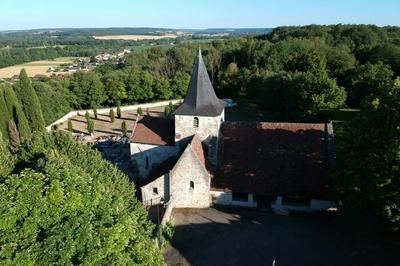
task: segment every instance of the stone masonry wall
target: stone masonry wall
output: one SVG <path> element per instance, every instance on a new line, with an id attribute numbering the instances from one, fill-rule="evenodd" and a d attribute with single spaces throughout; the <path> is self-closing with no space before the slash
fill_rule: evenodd
<path id="1" fill-rule="evenodd" d="M 195 135 L 197 132 L 202 142 L 209 136 L 218 136 L 221 124 L 224 120 L 224 110 L 221 115 L 216 117 L 196 116 L 199 120 L 199 124 L 198 128 L 193 128 L 193 122 L 194 116 L 179 115 L 175 115 L 175 142 L 183 139 Z"/>
<path id="2" fill-rule="evenodd" d="M 165 203 L 169 201 L 169 173 L 164 174 L 166 175 L 161 176 L 155 180 L 146 185 L 141 187 L 142 200 L 144 205 L 149 206 L 159 204 L 162 199 L 164 203 Z M 154 188 L 156 188 L 158 193 L 154 193 Z"/>
<path id="3" fill-rule="evenodd" d="M 159 164 L 163 162 L 169 158 L 176 156 L 178 156 L 179 150 L 179 146 L 168 146 L 164 145 L 162 146 L 146 144 L 134 143 L 130 143 L 131 160 L 135 160 L 139 171 L 139 176 L 146 178 L 151 170 L 154 164 Z M 146 156 L 148 159 L 149 164 L 146 168 Z"/>
<path id="4" fill-rule="evenodd" d="M 171 172 L 171 196 L 175 208 L 206 208 L 210 206 L 210 176 L 203 166 L 197 158 L 194 152 L 189 144 Z M 194 181 L 194 189 L 190 189 L 190 181 Z"/>

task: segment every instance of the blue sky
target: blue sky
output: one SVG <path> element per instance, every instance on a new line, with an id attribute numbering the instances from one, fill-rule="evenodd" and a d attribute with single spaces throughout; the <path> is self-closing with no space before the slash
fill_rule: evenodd
<path id="1" fill-rule="evenodd" d="M 82 27 L 145 27 L 194 28 L 198 29 L 207 28 L 267 27 L 274 27 L 284 25 L 326 24 L 348 23 L 355 24 L 400 25 L 400 0 L 265 0 L 146 0 L 50 0 L 0 0 L 0 30 L 28 29 L 37 28 Z"/>

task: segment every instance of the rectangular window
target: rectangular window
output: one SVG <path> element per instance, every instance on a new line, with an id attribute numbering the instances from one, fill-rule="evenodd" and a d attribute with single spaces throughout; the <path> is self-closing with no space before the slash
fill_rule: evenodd
<path id="1" fill-rule="evenodd" d="M 233 192 L 232 195 L 232 200 L 235 201 L 242 201 L 247 202 L 248 200 L 248 194 L 244 193 L 237 193 Z"/>
<path id="2" fill-rule="evenodd" d="M 153 187 L 153 195 L 158 195 L 158 188 L 157 187 Z"/>
<path id="3" fill-rule="evenodd" d="M 295 204 L 306 205 L 310 205 L 310 199 L 297 197 L 283 197 L 282 203 L 285 204 Z"/>

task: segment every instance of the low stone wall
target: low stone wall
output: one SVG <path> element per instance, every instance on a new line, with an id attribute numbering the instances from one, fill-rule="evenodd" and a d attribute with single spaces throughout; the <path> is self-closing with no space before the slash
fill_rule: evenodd
<path id="1" fill-rule="evenodd" d="M 172 202 L 171 199 L 167 204 L 166 203 L 167 207 L 165 211 L 164 215 L 161 221 L 161 225 L 163 226 L 169 221 L 170 221 L 172 213 L 173 207 L 174 207 Z"/>
<path id="2" fill-rule="evenodd" d="M 234 200 L 232 196 L 232 192 L 228 192 L 215 190 L 210 190 L 210 194 L 212 198 L 212 201 L 213 205 L 219 205 L 237 207 L 244 207 L 253 208 L 257 207 L 257 203 L 254 199 L 252 194 L 248 194 L 248 200 L 246 201 L 242 201 Z"/>
<path id="3" fill-rule="evenodd" d="M 163 106 L 167 106 L 170 102 L 173 104 L 177 104 L 182 102 L 184 100 L 180 99 L 176 99 L 178 100 L 159 101 L 161 102 L 146 103 L 134 105 L 124 106 L 120 106 L 121 111 L 124 111 L 137 110 L 138 107 L 140 107 L 145 110 L 145 109 L 150 108 Z M 54 122 L 47 126 L 46 129 L 49 133 L 54 125 L 58 125 L 63 123 L 69 119 L 70 118 L 79 114 L 85 115 L 86 111 L 90 113 L 88 114 L 93 114 L 93 109 L 87 109 L 83 110 L 75 110 L 68 113 Z M 116 110 L 117 107 L 111 107 L 109 108 L 102 108 L 97 110 L 98 115 L 99 114 L 103 114 L 108 113 L 112 109 Z"/>
<path id="4" fill-rule="evenodd" d="M 284 203 L 282 203 L 282 198 L 278 196 L 276 201 L 271 203 L 271 208 L 274 209 L 279 209 L 288 211 L 301 212 L 318 212 L 333 211 L 337 211 L 337 209 L 336 205 L 334 201 L 325 200 L 321 200 L 311 199 L 309 204 Z"/>

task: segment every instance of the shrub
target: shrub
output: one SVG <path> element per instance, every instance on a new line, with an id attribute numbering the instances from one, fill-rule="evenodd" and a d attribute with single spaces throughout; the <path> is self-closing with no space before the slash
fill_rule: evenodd
<path id="1" fill-rule="evenodd" d="M 90 117 L 90 115 L 88 111 L 87 110 L 85 114 L 86 122 L 89 123 Z"/>
<path id="2" fill-rule="evenodd" d="M 161 229 L 160 240 L 159 238 L 159 243 L 161 247 L 165 247 L 169 244 L 172 239 L 175 232 L 175 229 L 172 223 L 171 222 L 167 222 Z"/>
<path id="3" fill-rule="evenodd" d="M 93 113 L 96 120 L 98 117 L 97 108 L 93 108 Z"/>
<path id="4" fill-rule="evenodd" d="M 123 136 L 127 136 L 127 126 L 125 121 L 122 121 L 121 128 Z"/>
<path id="5" fill-rule="evenodd" d="M 142 108 L 140 107 L 138 107 L 137 112 L 137 114 L 141 115 L 142 117 L 144 113 Z"/>
<path id="6" fill-rule="evenodd" d="M 119 106 L 117 108 L 117 117 L 120 118 L 122 117 L 121 110 Z"/>
<path id="7" fill-rule="evenodd" d="M 68 131 L 73 132 L 73 127 L 72 122 L 69 118 L 68 123 Z"/>
<path id="8" fill-rule="evenodd" d="M 110 118 L 110 120 L 112 123 L 115 122 L 115 114 L 113 109 L 110 109 L 110 114 L 109 112 Z"/>
<path id="9" fill-rule="evenodd" d="M 90 119 L 89 120 L 87 124 L 87 129 L 89 134 L 93 134 L 94 130 L 94 121 Z"/>
<path id="10" fill-rule="evenodd" d="M 169 105 L 165 106 L 164 113 L 166 117 L 170 117 L 172 114 L 174 110 L 175 109 L 173 104 L 170 101 Z"/>

